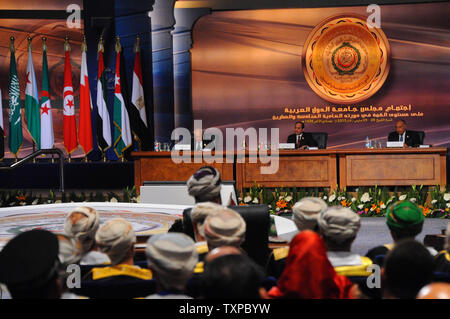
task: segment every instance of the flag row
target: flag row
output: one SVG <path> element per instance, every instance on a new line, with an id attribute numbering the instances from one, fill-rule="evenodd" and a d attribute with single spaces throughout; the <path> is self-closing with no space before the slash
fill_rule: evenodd
<path id="1" fill-rule="evenodd" d="M 113 110 L 112 122 L 113 126 L 111 131 L 111 118 L 107 107 L 106 78 L 103 55 L 104 51 L 104 41 L 101 37 L 98 44 L 98 62 L 97 95 L 96 103 L 98 114 L 94 114 L 88 75 L 87 60 L 87 44 L 84 36 L 81 46 L 81 62 L 78 133 L 76 125 L 74 95 L 72 81 L 72 73 L 70 61 L 70 46 L 68 36 L 64 43 L 65 60 L 64 67 L 63 111 L 63 131 L 64 147 L 67 153 L 71 154 L 80 145 L 86 155 L 93 150 L 93 134 L 91 117 L 96 116 L 96 133 L 98 147 L 103 154 L 109 148 L 113 147 L 116 154 L 119 158 L 123 158 L 123 152 L 133 144 L 133 136 L 139 143 L 140 147 L 148 145 L 149 133 L 144 96 L 140 52 L 139 38 L 136 39 L 132 89 L 132 94 L 130 99 L 126 83 L 125 66 L 119 37 L 117 37 L 115 46 L 116 58 Z M 28 59 L 27 66 L 24 109 L 26 127 L 37 149 L 49 149 L 54 147 L 54 134 L 48 70 L 46 37 L 42 38 L 43 59 L 42 64 L 42 89 L 39 99 L 35 72 L 32 57 L 31 38 L 28 36 Z M 20 90 L 15 55 L 14 37 L 10 37 L 10 44 L 9 121 L 9 132 L 8 143 L 11 153 L 17 157 L 23 142 Z M 4 157 L 4 148 L 5 132 L 3 124 L 2 101 L 0 97 L 0 158 Z"/>

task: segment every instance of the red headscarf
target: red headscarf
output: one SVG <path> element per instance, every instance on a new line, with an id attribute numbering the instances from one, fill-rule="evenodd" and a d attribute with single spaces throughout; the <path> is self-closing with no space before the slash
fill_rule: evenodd
<path id="1" fill-rule="evenodd" d="M 337 299 L 350 298 L 350 293 L 352 284 L 348 278 L 337 274 L 327 257 L 326 250 L 322 240 L 317 233 L 310 231 L 302 231 L 291 240 L 289 252 L 284 270 L 278 281 L 278 285 L 269 291 L 269 296 L 273 298 L 290 298 L 313 299 Z"/>

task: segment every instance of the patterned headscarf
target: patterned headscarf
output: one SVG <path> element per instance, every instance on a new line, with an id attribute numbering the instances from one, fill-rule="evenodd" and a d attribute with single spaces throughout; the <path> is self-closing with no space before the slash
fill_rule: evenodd
<path id="1" fill-rule="evenodd" d="M 324 211 L 328 208 L 327 204 L 322 199 L 314 197 L 306 197 L 294 204 L 292 218 L 296 225 L 299 230 L 314 230 L 317 224 L 317 218 L 320 213 Z"/>
<path id="2" fill-rule="evenodd" d="M 190 196 L 193 196 L 197 200 L 201 202 L 211 201 L 212 200 L 220 195 L 221 187 L 221 181 L 220 174 L 218 170 L 210 166 L 204 166 L 199 169 L 191 176 L 187 182 L 187 186 L 188 190 Z"/>
<path id="3" fill-rule="evenodd" d="M 351 209 L 343 207 L 337 206 L 335 207 L 331 207 L 327 210 L 321 213 L 318 218 L 318 224 L 321 231 L 326 237 L 337 243 L 341 243 L 350 238 L 356 237 L 357 234 L 360 228 L 360 219 L 359 215 L 354 212 Z"/>
<path id="4" fill-rule="evenodd" d="M 207 217 L 204 223 L 204 236 L 208 244 L 211 249 L 221 246 L 233 246 L 238 247 L 244 240 L 246 228 L 246 224 L 243 218 L 236 212 L 228 208 L 223 208 L 216 213 Z"/>
<path id="5" fill-rule="evenodd" d="M 71 211 L 65 221 L 64 227 L 64 231 L 68 236 L 73 237 L 79 240 L 82 246 L 82 253 L 85 254 L 91 250 L 95 243 L 95 235 L 98 229 L 99 225 L 99 215 L 97 211 L 93 208 L 89 207 L 79 207 Z"/>

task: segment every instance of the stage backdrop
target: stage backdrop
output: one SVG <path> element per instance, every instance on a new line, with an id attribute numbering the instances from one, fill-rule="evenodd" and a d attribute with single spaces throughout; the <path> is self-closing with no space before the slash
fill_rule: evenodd
<path id="1" fill-rule="evenodd" d="M 450 29 L 448 21 L 450 10 L 450 3 L 437 4 L 381 5 L 381 28 L 388 39 L 391 51 L 390 70 L 386 80 L 379 90 L 369 98 L 353 104 L 336 104 L 319 97 L 306 81 L 302 67 L 302 54 L 305 42 L 313 29 L 324 20 L 334 15 L 347 14 L 359 14 L 367 17 L 366 7 L 232 11 L 215 12 L 200 19 L 195 26 L 193 37 L 194 45 L 192 51 L 193 111 L 194 119 L 203 119 L 203 127 L 220 127 L 224 132 L 227 127 L 280 128 L 280 140 L 284 141 L 291 134 L 296 120 L 304 120 L 307 131 L 320 131 L 329 133 L 328 148 L 355 148 L 364 147 L 365 136 L 385 142 L 389 132 L 394 130 L 395 120 L 400 117 L 405 119 L 409 129 L 426 131 L 425 143 L 437 146 L 450 146 Z"/>

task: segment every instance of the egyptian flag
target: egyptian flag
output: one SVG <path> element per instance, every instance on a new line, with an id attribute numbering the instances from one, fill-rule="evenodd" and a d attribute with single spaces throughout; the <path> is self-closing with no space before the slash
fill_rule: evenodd
<path id="1" fill-rule="evenodd" d="M 4 131 L 3 116 L 2 101 L 2 97 L 1 88 L 0 91 L 0 160 L 3 159 L 4 155 L 4 141 L 5 135 Z"/>
<path id="2" fill-rule="evenodd" d="M 63 120 L 63 127 L 64 145 L 66 150 L 69 155 L 78 147 L 77 140 L 76 124 L 75 115 L 75 109 L 73 93 L 72 80 L 71 68 L 69 52 L 70 48 L 68 44 L 68 39 L 66 39 L 65 48 L 65 57 L 64 80 L 64 91 L 63 95 L 64 99 Z"/>
<path id="3" fill-rule="evenodd" d="M 106 77 L 104 68 L 103 55 L 104 48 L 103 45 L 103 40 L 101 37 L 98 47 L 98 69 L 97 92 L 97 108 L 98 112 L 97 121 L 97 136 L 98 146 L 101 151 L 104 152 L 112 146 L 112 142 L 110 120 L 109 112 L 108 112 L 106 100 Z"/>
<path id="4" fill-rule="evenodd" d="M 50 99 L 49 76 L 48 70 L 47 55 L 46 39 L 47 38 L 43 37 L 43 54 L 42 87 L 40 109 L 41 132 L 40 141 L 41 145 L 41 149 L 50 149 L 54 147 L 54 136 L 52 115 L 52 111 Z"/>
<path id="5" fill-rule="evenodd" d="M 125 76 L 123 76 L 122 82 L 122 92 L 130 118 L 131 128 L 139 144 L 141 150 L 148 150 L 152 149 L 151 133 L 147 124 L 146 107 L 144 98 L 141 63 L 140 58 L 139 39 L 137 37 L 135 47 L 135 57 L 133 74 L 131 106 L 129 102 L 128 86 L 125 81 Z M 121 70 L 122 74 L 125 74 L 125 68 L 124 59 L 121 60 Z"/>
<path id="6" fill-rule="evenodd" d="M 81 75 L 80 78 L 80 103 L 79 126 L 78 137 L 79 143 L 83 150 L 86 155 L 93 149 L 93 142 L 91 122 L 91 114 L 92 104 L 89 86 L 88 73 L 87 67 L 86 54 L 87 48 L 85 38 L 83 38 L 82 49 Z"/>
<path id="7" fill-rule="evenodd" d="M 115 88 L 114 97 L 114 150 L 116 154 L 119 158 L 123 158 L 123 152 L 132 145 L 132 141 L 129 117 L 121 89 L 121 74 L 120 70 L 121 50 L 119 39 L 117 39 L 116 48 L 117 55 L 116 60 Z"/>

